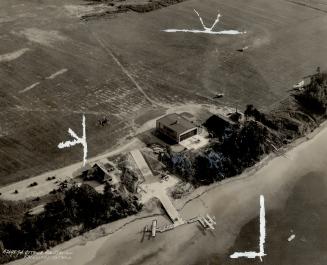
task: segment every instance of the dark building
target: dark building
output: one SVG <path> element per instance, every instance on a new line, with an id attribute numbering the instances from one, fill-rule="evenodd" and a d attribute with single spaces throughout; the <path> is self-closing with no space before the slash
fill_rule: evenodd
<path id="1" fill-rule="evenodd" d="M 221 115 L 217 114 L 213 115 L 208 119 L 206 121 L 203 125 L 204 125 L 209 133 L 214 137 L 216 137 L 220 139 L 221 140 L 229 133 L 232 131 L 233 126 L 235 126 L 235 122 Z"/>
<path id="2" fill-rule="evenodd" d="M 109 173 L 105 166 L 102 163 L 98 162 L 97 161 L 90 169 L 83 172 L 82 175 L 83 180 L 86 181 L 94 180 L 100 183 L 103 183 L 107 181 L 111 182 L 112 180 L 112 178 Z"/>
<path id="3" fill-rule="evenodd" d="M 191 122 L 182 116 L 175 113 L 164 116 L 156 121 L 156 130 L 165 136 L 178 143 L 188 138 L 197 134 L 198 134 L 198 128 Z"/>

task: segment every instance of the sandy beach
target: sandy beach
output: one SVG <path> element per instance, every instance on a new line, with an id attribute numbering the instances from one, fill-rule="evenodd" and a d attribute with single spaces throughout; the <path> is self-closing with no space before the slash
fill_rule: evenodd
<path id="1" fill-rule="evenodd" d="M 215 184 L 211 187 L 203 187 L 195 192 L 204 194 L 184 204 L 186 198 L 176 202 L 176 207 L 181 206 L 180 213 L 184 219 L 208 213 L 216 217 L 217 225 L 215 231 L 205 231 L 197 224 L 185 225 L 163 234 L 158 234 L 155 239 L 144 238 L 141 231 L 146 224 L 151 224 L 152 217 L 132 221 L 122 228 L 111 234 L 92 240 L 90 236 L 87 240 L 83 237 L 79 237 L 54 248 L 72 252 L 71 259 L 67 260 L 19 260 L 10 264 L 74 264 L 78 265 L 111 264 L 133 265 L 142 264 L 174 264 L 178 265 L 201 264 L 261 264 L 260 259 L 252 260 L 245 259 L 231 260 L 228 256 L 235 251 L 258 251 L 259 230 L 258 219 L 260 194 L 265 196 L 267 227 L 267 242 L 263 264 L 326 264 L 327 252 L 327 245 L 323 240 L 326 236 L 326 232 L 321 225 L 327 223 L 325 192 L 327 187 L 327 176 L 326 172 L 327 158 L 327 129 L 325 124 L 307 137 L 307 141 L 300 139 L 282 156 L 276 157 L 271 159 L 256 170 L 250 170 L 235 178 L 227 180 L 223 183 Z M 105 226 L 113 228 L 123 224 L 127 220 L 122 220 Z M 159 225 L 170 222 L 163 216 L 157 216 Z M 294 234 L 295 238 L 289 243 L 289 236 Z M 97 234 L 94 230 L 87 235 Z"/>

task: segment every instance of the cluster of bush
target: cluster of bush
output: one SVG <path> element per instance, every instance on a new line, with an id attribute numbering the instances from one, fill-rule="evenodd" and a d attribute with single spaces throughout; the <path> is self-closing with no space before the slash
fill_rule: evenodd
<path id="1" fill-rule="evenodd" d="M 84 184 L 80 186 L 74 186 L 65 191 L 60 198 L 45 205 L 45 211 L 37 215 L 25 215 L 21 222 L 1 220 L 0 225 L 0 248 L 22 250 L 26 249 L 37 251 L 45 250 L 102 224 L 110 222 L 136 213 L 141 210 L 142 206 L 138 201 L 138 198 L 128 193 L 124 193 L 115 190 L 107 183 L 103 194 L 98 193 L 93 187 Z M 12 257 L 1 255 L 0 263 L 8 262 Z"/>
<path id="2" fill-rule="evenodd" d="M 121 177 L 121 184 L 125 186 L 128 191 L 132 193 L 136 193 L 137 189 L 137 187 L 139 180 L 135 172 L 126 167 L 124 167 L 123 170 Z"/>
<path id="3" fill-rule="evenodd" d="M 301 105 L 314 114 L 326 115 L 327 103 L 327 73 L 323 72 L 320 72 L 320 68 L 318 66 L 317 73 L 310 77 L 310 83 L 304 87 L 304 89 L 294 95 Z"/>

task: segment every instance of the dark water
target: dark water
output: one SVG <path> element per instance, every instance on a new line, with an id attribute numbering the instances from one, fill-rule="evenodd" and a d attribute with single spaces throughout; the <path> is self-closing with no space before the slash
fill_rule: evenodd
<path id="1" fill-rule="evenodd" d="M 231 264 L 243 265 L 254 264 L 277 265 L 327 265 L 327 172 L 312 172 L 303 176 L 295 186 L 283 209 L 266 212 L 266 235 L 265 253 L 268 255 L 264 257 L 262 262 L 258 259 L 250 259 L 246 258 L 232 259 L 228 256 L 234 252 L 255 251 L 259 251 L 259 216 L 253 219 L 243 227 L 234 244 L 225 255 L 215 255 L 208 257 L 202 257 L 193 264 L 208 264 L 212 265 Z M 295 238 L 289 242 L 287 238 L 294 233 Z"/>

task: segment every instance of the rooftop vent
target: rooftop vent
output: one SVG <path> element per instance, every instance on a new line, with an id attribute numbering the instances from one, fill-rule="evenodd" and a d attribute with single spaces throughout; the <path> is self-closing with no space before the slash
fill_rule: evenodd
<path id="1" fill-rule="evenodd" d="M 170 124 L 173 125 L 174 125 L 178 123 L 178 120 L 177 120 L 172 123 Z"/>

